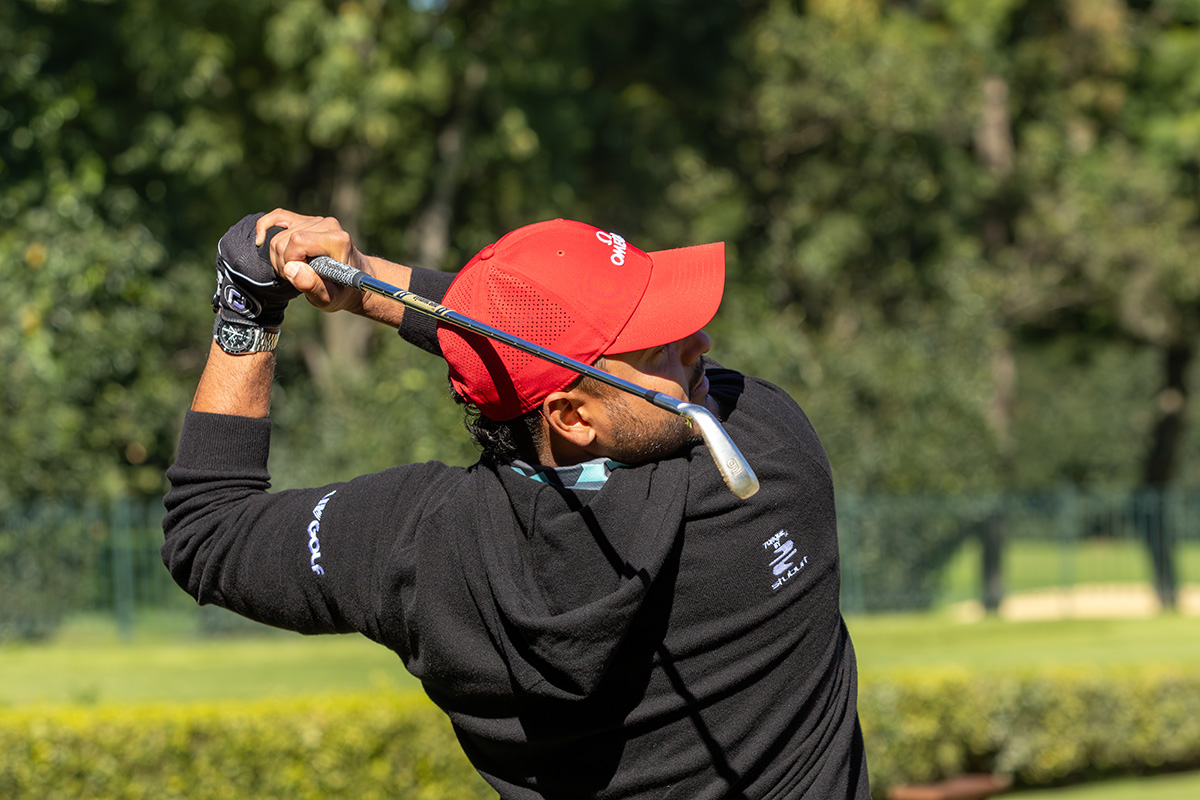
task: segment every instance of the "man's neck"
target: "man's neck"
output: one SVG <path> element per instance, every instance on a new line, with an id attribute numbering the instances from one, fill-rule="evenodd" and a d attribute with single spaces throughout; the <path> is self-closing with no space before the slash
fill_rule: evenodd
<path id="1" fill-rule="evenodd" d="M 570 467 L 603 457 L 603 453 L 595 453 L 580 447 L 554 434 L 544 421 L 540 444 L 537 449 L 536 458 L 531 463 L 550 468 Z"/>

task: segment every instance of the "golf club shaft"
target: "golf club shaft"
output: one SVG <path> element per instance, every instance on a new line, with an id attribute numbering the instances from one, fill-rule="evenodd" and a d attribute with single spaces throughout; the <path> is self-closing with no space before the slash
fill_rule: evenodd
<path id="1" fill-rule="evenodd" d="M 759 488 L 757 477 L 718 420 L 706 407 L 678 399 L 640 386 L 592 366 L 568 357 L 480 322 L 435 302 L 387 283 L 327 256 L 313 258 L 310 265 L 317 274 L 339 284 L 380 295 L 402 303 L 406 308 L 493 340 L 642 398 L 660 408 L 685 418 L 698 430 L 727 486 L 738 497 L 744 499 L 753 495 Z"/>

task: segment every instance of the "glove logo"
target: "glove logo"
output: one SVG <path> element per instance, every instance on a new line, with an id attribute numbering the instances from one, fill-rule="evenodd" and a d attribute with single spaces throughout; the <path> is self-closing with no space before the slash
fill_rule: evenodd
<path id="1" fill-rule="evenodd" d="M 226 284 L 223 293 L 223 306 L 246 318 L 253 319 L 261 313 L 261 305 L 253 298 L 245 294 L 232 284 Z"/>
<path id="2" fill-rule="evenodd" d="M 236 271 L 224 258 L 218 258 L 218 265 L 224 269 L 217 269 L 218 287 L 217 292 L 221 307 L 247 319 L 254 320 L 262 313 L 263 306 L 256 298 L 242 290 L 231 278 L 227 280 L 226 275 L 238 275 Z"/>
<path id="3" fill-rule="evenodd" d="M 266 253 L 255 245 L 255 223 L 263 214 L 253 214 L 245 217 L 230 229 L 219 241 L 215 261 L 218 285 L 214 298 L 214 311 L 220 312 L 227 321 L 241 321 L 268 328 L 277 327 L 282 323 L 285 309 L 289 301 L 300 294 L 291 284 L 277 276 Z"/>

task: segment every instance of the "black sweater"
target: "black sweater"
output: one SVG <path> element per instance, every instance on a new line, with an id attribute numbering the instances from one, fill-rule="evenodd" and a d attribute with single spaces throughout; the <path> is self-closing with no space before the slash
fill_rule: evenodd
<path id="1" fill-rule="evenodd" d="M 167 495 L 163 557 L 176 581 L 201 603 L 214 603 L 268 624 L 306 633 L 357 631 L 393 650 L 451 719 L 468 758 L 504 798 L 798 798 L 867 800 L 867 776 L 856 709 L 856 671 L 853 652 L 838 606 L 839 571 L 832 483 L 826 456 L 804 413 L 781 389 L 714 365 L 709 368 L 710 393 L 721 402 L 724 425 L 760 477 L 761 490 L 744 502 L 728 492 L 703 445 L 664 461 L 615 470 L 602 490 L 577 492 L 531 480 L 502 464 L 456 468 L 437 462 L 407 465 L 320 488 L 268 493 L 269 421 L 189 412 Z"/>

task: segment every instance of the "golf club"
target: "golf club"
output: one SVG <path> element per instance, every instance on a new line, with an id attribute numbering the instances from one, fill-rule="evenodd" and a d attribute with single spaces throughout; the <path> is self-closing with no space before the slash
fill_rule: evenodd
<path id="1" fill-rule="evenodd" d="M 320 256 L 311 260 L 310 265 L 317 274 L 339 284 L 390 298 L 423 315 L 435 318 L 493 340 L 642 398 L 659 408 L 681 416 L 699 431 L 724 481 L 732 493 L 743 500 L 758 492 L 759 484 L 757 477 L 716 417 L 705 407 L 650 390 L 601 370 L 480 322 L 428 299 L 394 286 L 327 256 Z"/>

